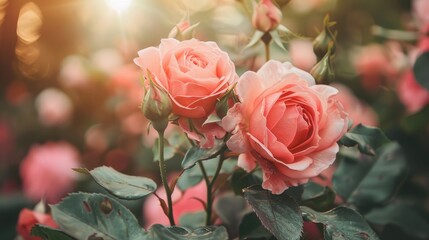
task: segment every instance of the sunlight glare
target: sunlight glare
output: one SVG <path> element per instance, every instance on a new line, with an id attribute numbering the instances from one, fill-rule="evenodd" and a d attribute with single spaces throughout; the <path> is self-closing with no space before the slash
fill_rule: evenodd
<path id="1" fill-rule="evenodd" d="M 132 0 L 107 0 L 107 5 L 108 3 L 109 7 L 116 11 L 116 12 L 121 13 L 127 9 L 130 5 Z"/>

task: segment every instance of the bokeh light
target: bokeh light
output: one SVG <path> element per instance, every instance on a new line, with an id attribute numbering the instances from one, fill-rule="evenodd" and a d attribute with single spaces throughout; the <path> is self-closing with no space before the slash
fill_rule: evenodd
<path id="1" fill-rule="evenodd" d="M 43 23 L 42 19 L 42 15 L 40 10 L 38 6 L 33 2 L 29 2 L 22 7 L 19 15 L 17 29 L 17 33 L 20 39 L 21 40 L 26 43 L 32 43 L 38 40 L 40 36 L 40 29 Z"/>
<path id="2" fill-rule="evenodd" d="M 127 9 L 130 5 L 132 0 L 107 0 L 107 2 L 108 6 L 114 10 L 119 13 L 121 13 Z"/>
<path id="3" fill-rule="evenodd" d="M 5 9 L 7 5 L 7 0 L 0 0 L 0 25 L 2 24 L 5 14 Z"/>

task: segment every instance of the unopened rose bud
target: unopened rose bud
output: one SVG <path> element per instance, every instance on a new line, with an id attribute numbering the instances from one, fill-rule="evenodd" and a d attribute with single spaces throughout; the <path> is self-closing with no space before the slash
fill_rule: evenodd
<path id="1" fill-rule="evenodd" d="M 194 35 L 195 28 L 200 24 L 198 23 L 191 25 L 190 21 L 188 16 L 186 16 L 172 29 L 171 30 L 168 35 L 168 38 L 175 38 L 181 41 L 186 40 L 192 39 Z"/>
<path id="2" fill-rule="evenodd" d="M 272 0 L 262 0 L 255 6 L 252 18 L 252 23 L 255 29 L 256 29 L 263 32 L 269 32 L 273 30 L 278 26 L 281 21 L 282 17 L 282 13 L 278 7 L 273 4 Z"/>
<path id="3" fill-rule="evenodd" d="M 324 28 L 322 32 L 314 39 L 313 44 L 313 48 L 316 55 L 319 61 L 325 56 L 328 51 L 328 49 L 330 42 L 334 43 L 332 48 L 331 51 L 331 55 L 335 53 L 335 42 L 336 34 L 332 32 L 332 27 L 337 23 L 335 22 L 330 22 L 329 19 L 329 15 L 327 15 L 324 19 Z"/>
<path id="4" fill-rule="evenodd" d="M 312 69 L 310 73 L 315 79 L 318 84 L 327 84 L 331 82 L 332 82 L 335 76 L 331 61 L 332 55 L 333 43 L 332 40 L 328 46 L 328 51 L 325 55 Z"/>
<path id="5" fill-rule="evenodd" d="M 168 124 L 168 118 L 172 110 L 172 103 L 169 97 L 167 92 L 162 89 L 154 83 L 152 73 L 148 72 L 149 87 L 144 97 L 142 107 L 142 111 L 147 119 L 151 121 L 154 128 L 159 132 L 164 131 Z"/>

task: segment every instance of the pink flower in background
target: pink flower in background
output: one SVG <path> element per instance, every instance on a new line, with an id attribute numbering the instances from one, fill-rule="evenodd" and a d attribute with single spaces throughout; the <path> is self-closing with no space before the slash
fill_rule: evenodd
<path id="1" fill-rule="evenodd" d="M 67 193 L 73 190 L 75 183 L 75 181 L 78 176 L 72 169 L 80 166 L 79 161 L 79 154 L 76 148 L 72 145 L 66 142 L 52 142 L 41 145 L 36 145 L 32 146 L 26 157 L 22 162 L 20 168 L 20 175 L 23 182 L 23 189 L 26 196 L 35 201 L 45 198 L 50 203 L 54 203 L 58 201 Z"/>
<path id="2" fill-rule="evenodd" d="M 73 109 L 72 101 L 70 99 L 65 93 L 57 89 L 53 88 L 49 88 L 44 90 L 36 97 L 35 104 L 38 113 L 39 121 L 44 125 L 49 127 L 63 125 L 69 122 L 72 115 Z"/>
<path id="3" fill-rule="evenodd" d="M 362 47 L 354 57 L 352 61 L 358 74 L 362 77 L 362 84 L 367 90 L 374 91 L 378 89 L 382 84 L 384 80 L 392 80 L 397 72 L 397 69 L 393 66 L 392 61 L 389 57 L 386 49 L 382 46 L 378 44 L 372 44 Z"/>
<path id="4" fill-rule="evenodd" d="M 335 88 L 339 91 L 335 98 L 341 103 L 345 110 L 348 114 L 349 119 L 353 120 L 353 127 L 360 123 L 371 126 L 378 126 L 378 117 L 374 110 L 364 103 L 359 100 L 353 93 L 350 89 L 345 86 L 341 84 L 331 84 L 331 86 Z"/>
<path id="5" fill-rule="evenodd" d="M 20 236 L 25 240 L 42 240 L 42 238 L 33 236 L 31 236 L 31 229 L 37 224 L 39 224 L 54 228 L 58 228 L 58 226 L 54 221 L 51 215 L 38 212 L 27 209 L 22 209 L 19 215 L 17 226 L 17 231 Z"/>
<path id="6" fill-rule="evenodd" d="M 327 168 L 333 163 L 339 148 L 337 141 L 347 131 L 348 119 L 341 105 L 334 97 L 338 92 L 335 88 L 324 85 L 315 85 L 315 80 L 310 74 L 294 67 L 289 63 L 282 63 L 275 61 L 268 61 L 257 73 L 247 72 L 241 76 L 236 89 L 241 102 L 235 105 L 228 113 L 222 122 L 226 130 L 234 133 L 227 143 L 231 150 L 240 153 L 238 160 L 238 165 L 248 171 L 253 170 L 258 162 L 263 171 L 263 188 L 270 190 L 275 194 L 279 194 L 289 187 L 305 183 L 309 178 L 314 177 Z"/>
<path id="7" fill-rule="evenodd" d="M 196 140 L 202 145 L 208 147 L 214 142 L 213 137 L 222 137 L 225 133 L 223 131 L 222 136 L 211 133 L 222 131 L 222 129 L 215 123 L 206 124 L 205 126 L 199 125 L 206 120 L 208 116 L 214 112 L 217 101 L 235 82 L 238 77 L 235 71 L 235 67 L 233 63 L 226 52 L 222 51 L 215 42 L 203 42 L 195 39 L 187 40 L 180 42 L 174 39 L 163 39 L 160 44 L 159 48 L 151 47 L 139 51 L 139 57 L 134 59 L 135 63 L 142 68 L 145 77 L 148 70 L 155 75 L 154 81 L 168 93 L 173 103 L 173 113 L 181 118 L 188 118 L 193 119 L 197 129 L 201 130 L 205 136 L 204 140 L 198 135 Z M 183 129 L 187 130 L 186 125 Z"/>
<path id="8" fill-rule="evenodd" d="M 172 196 L 174 213 L 174 219 L 176 223 L 179 223 L 180 217 L 185 214 L 192 213 L 200 211 L 204 211 L 204 207 L 202 203 L 196 199 L 200 199 L 206 203 L 206 185 L 204 181 L 202 181 L 195 186 L 190 188 L 183 192 L 182 192 L 176 186 Z M 146 200 L 143 207 L 143 211 L 145 222 L 145 227 L 148 228 L 154 224 L 158 224 L 169 225 L 169 220 L 165 215 L 160 204 L 158 199 L 154 195 L 150 195 Z M 157 190 L 157 195 L 166 200 L 165 191 L 162 187 Z"/>
<path id="9" fill-rule="evenodd" d="M 280 9 L 276 6 L 273 4 L 272 0 L 262 0 L 255 6 L 252 18 L 252 24 L 254 27 L 256 29 L 263 32 L 267 32 L 271 31 L 277 27 L 281 21 L 282 19 L 282 13 Z"/>
<path id="10" fill-rule="evenodd" d="M 408 112 L 413 113 L 417 112 L 429 103 L 429 91 L 424 88 L 418 84 L 414 77 L 412 70 L 407 71 L 402 77 L 400 82 L 398 85 L 398 94 L 401 101 L 405 106 Z"/>
<path id="11" fill-rule="evenodd" d="M 415 14 L 420 22 L 420 25 L 425 25 L 429 24 L 429 1 L 427 0 L 413 0 L 412 2 L 413 10 Z"/>
<path id="12" fill-rule="evenodd" d="M 73 55 L 65 58 L 62 62 L 60 72 L 60 81 L 63 86 L 73 88 L 82 88 L 88 86 L 90 77 L 89 74 L 89 66 L 88 68 L 89 61 L 83 57 L 78 55 Z"/>
<path id="13" fill-rule="evenodd" d="M 309 72 L 312 68 L 317 62 L 317 58 L 313 50 L 313 43 L 309 40 L 295 39 L 290 42 L 289 52 L 291 60 L 291 63 L 298 68 Z"/>

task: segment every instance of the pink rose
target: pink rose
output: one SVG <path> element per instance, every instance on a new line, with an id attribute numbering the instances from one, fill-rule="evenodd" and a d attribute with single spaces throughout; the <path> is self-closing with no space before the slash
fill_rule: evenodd
<path id="1" fill-rule="evenodd" d="M 413 0 L 412 2 L 413 10 L 416 16 L 421 23 L 421 25 L 424 25 L 429 24 L 429 1 L 427 0 Z"/>
<path id="2" fill-rule="evenodd" d="M 335 88 L 339 91 L 335 98 L 341 103 L 345 110 L 348 114 L 349 119 L 353 120 L 353 127 L 360 123 L 371 126 L 378 126 L 378 117 L 374 110 L 370 107 L 364 103 L 359 100 L 353 93 L 350 89 L 343 85 L 339 84 L 332 84 L 331 86 Z"/>
<path id="3" fill-rule="evenodd" d="M 276 28 L 277 28 L 282 19 L 282 13 L 279 8 L 274 5 L 272 1 L 273 0 L 262 0 L 255 6 L 252 18 L 252 24 L 254 27 L 256 29 L 263 32 L 267 32 L 271 31 Z"/>
<path id="4" fill-rule="evenodd" d="M 223 130 L 215 123 L 202 125 L 209 115 L 213 113 L 218 99 L 225 94 L 229 87 L 234 84 L 238 77 L 235 71 L 235 66 L 228 56 L 228 54 L 220 49 L 214 42 L 203 42 L 195 39 L 187 40 L 180 42 L 175 39 L 163 39 L 160 44 L 159 48 L 151 47 L 138 51 L 139 57 L 134 59 L 135 63 L 142 68 L 144 76 L 149 71 L 155 75 L 154 81 L 167 92 L 173 103 L 173 113 L 181 118 L 188 118 L 196 121 L 194 128 L 203 131 L 199 133 L 205 134 L 205 139 L 194 139 L 202 142 L 199 144 L 210 147 L 214 141 L 214 137 L 220 136 L 209 132 Z"/>
<path id="5" fill-rule="evenodd" d="M 48 143 L 41 145 L 36 145 L 32 147 L 20 166 L 20 173 L 23 183 L 23 189 L 26 196 L 33 200 L 37 201 L 45 197 L 48 203 L 54 203 L 61 199 L 65 194 L 73 190 L 74 185 L 77 175 L 72 169 L 79 167 L 79 154 L 75 147 L 66 142 L 60 142 L 56 143 Z"/>
<path id="6" fill-rule="evenodd" d="M 19 215 L 17 226 L 17 231 L 20 236 L 25 240 L 40 240 L 43 238 L 32 236 L 31 233 L 31 229 L 37 224 L 45 225 L 54 228 L 58 228 L 58 226 L 54 221 L 51 216 L 52 215 L 41 213 L 27 209 L 22 209 Z"/>
<path id="7" fill-rule="evenodd" d="M 317 62 L 317 58 L 313 50 L 313 44 L 310 40 L 295 39 L 290 42 L 289 52 L 292 64 L 298 68 L 302 69 L 306 71 L 310 71 L 312 68 Z"/>
<path id="8" fill-rule="evenodd" d="M 173 204 L 173 212 L 175 223 L 179 223 L 180 218 L 183 214 L 192 213 L 200 211 L 204 211 L 204 205 L 196 199 L 200 199 L 206 203 L 206 185 L 204 181 L 201 181 L 200 183 L 188 189 L 185 192 L 181 192 L 180 189 L 176 188 L 175 189 L 172 196 Z M 146 200 L 143 207 L 143 211 L 145 222 L 146 229 L 154 224 L 158 224 L 169 225 L 169 221 L 163 212 L 163 211 L 158 199 L 154 195 L 150 195 Z M 166 200 L 165 191 L 162 187 L 157 190 L 157 195 Z"/>
<path id="9" fill-rule="evenodd" d="M 339 148 L 337 142 L 346 131 L 348 120 L 340 104 L 334 97 L 338 91 L 332 87 L 324 85 L 315 85 L 315 80 L 310 74 L 294 67 L 289 63 L 282 63 L 275 61 L 268 61 L 257 73 L 247 72 L 242 75 L 237 86 L 237 94 L 241 102 L 232 107 L 222 122 L 226 130 L 233 133 L 227 144 L 231 150 L 240 153 L 238 160 L 238 165 L 248 171 L 252 170 L 258 162 L 263 172 L 263 182 L 262 187 L 271 191 L 275 194 L 279 194 L 289 187 L 305 183 L 310 178 L 316 176 L 333 163 Z"/>

